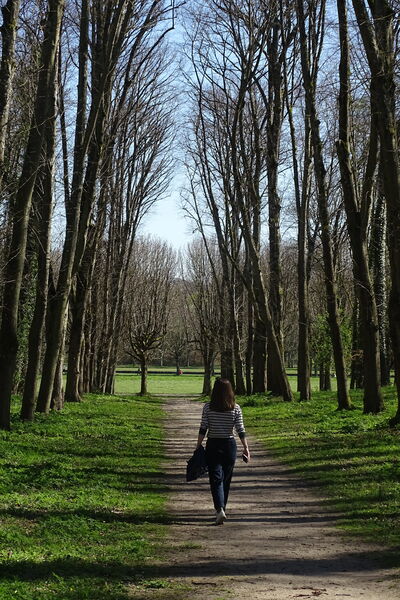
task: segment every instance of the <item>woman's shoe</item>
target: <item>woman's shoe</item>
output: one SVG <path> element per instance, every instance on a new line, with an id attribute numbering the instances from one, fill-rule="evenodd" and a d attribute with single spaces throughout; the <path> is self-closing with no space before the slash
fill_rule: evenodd
<path id="1" fill-rule="evenodd" d="M 221 508 L 217 512 L 215 524 L 218 525 L 219 525 L 223 524 L 226 519 L 226 515 L 224 510 L 225 509 Z"/>

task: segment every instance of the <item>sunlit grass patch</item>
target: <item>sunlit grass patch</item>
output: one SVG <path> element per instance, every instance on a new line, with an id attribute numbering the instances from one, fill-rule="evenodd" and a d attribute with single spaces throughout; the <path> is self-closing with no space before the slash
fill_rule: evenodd
<path id="1" fill-rule="evenodd" d="M 202 393 L 203 381 L 203 376 L 191 374 L 184 371 L 183 374 L 178 376 L 173 373 L 165 375 L 155 374 L 148 375 L 148 392 L 153 395 L 164 395 L 168 394 L 175 395 L 194 395 Z M 140 390 L 140 377 L 136 372 L 131 375 L 121 375 L 117 374 L 115 380 L 115 392 L 121 394 L 137 394 Z"/>

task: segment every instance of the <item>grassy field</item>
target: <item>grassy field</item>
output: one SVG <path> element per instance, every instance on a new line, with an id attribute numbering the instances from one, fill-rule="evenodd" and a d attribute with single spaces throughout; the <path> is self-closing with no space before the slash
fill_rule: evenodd
<path id="1" fill-rule="evenodd" d="M 199 375 L 191 375 L 183 373 L 180 377 L 173 374 L 169 375 L 148 375 L 148 390 L 150 394 L 155 395 L 162 394 L 185 395 L 201 394 L 203 382 L 203 376 Z M 137 394 L 140 390 L 140 376 L 135 373 L 131 375 L 116 375 L 115 380 L 115 392 L 118 394 Z"/>
<path id="2" fill-rule="evenodd" d="M 341 525 L 350 532 L 364 535 L 369 540 L 398 548 L 400 544 L 400 431 L 388 429 L 388 420 L 395 412 L 394 389 L 389 387 L 384 389 L 386 411 L 376 416 L 362 415 L 362 392 L 352 393 L 355 410 L 337 412 L 335 394 L 324 392 L 315 393 L 311 401 L 306 403 L 284 403 L 276 399 L 268 399 L 256 396 L 237 399 L 243 408 L 246 425 L 273 453 L 281 461 L 290 465 L 294 473 L 311 481 L 321 487 L 327 498 L 326 506 L 342 513 Z M 397 553 L 395 561 L 399 562 L 400 558 Z"/>
<path id="3" fill-rule="evenodd" d="M 165 497 L 159 483 L 162 435 L 160 402 L 155 399 L 124 399 L 89 396 L 83 404 L 67 406 L 63 412 L 40 417 L 32 424 L 21 424 L 15 414 L 12 432 L 0 432 L 0 487 L 2 499 L 0 525 L 0 599 L 39 600 L 125 600 L 129 597 L 126 584 L 141 578 L 164 536 L 166 518 L 164 509 Z"/>
<path id="4" fill-rule="evenodd" d="M 171 375 L 155 374 L 148 375 L 148 392 L 153 395 L 161 394 L 182 395 L 186 394 L 189 395 L 201 394 L 203 383 L 203 376 L 190 374 L 188 371 L 184 370 L 182 375 L 177 377 L 171 369 Z M 120 394 L 137 394 L 140 390 L 140 377 L 135 370 L 131 374 L 117 374 L 115 378 L 115 393 Z M 319 378 L 314 376 L 311 380 L 312 390 L 318 390 L 319 384 Z M 289 375 L 289 381 L 294 392 L 297 388 L 297 378 Z M 335 391 L 336 388 L 336 380 L 332 378 L 332 386 Z"/>

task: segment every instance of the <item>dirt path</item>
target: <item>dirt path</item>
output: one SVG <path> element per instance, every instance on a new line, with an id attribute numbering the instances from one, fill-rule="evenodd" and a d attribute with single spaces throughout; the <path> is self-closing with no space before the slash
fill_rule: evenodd
<path id="1" fill-rule="evenodd" d="M 336 515 L 323 511 L 319 500 L 305 484 L 288 473 L 288 469 L 272 459 L 262 447 L 249 438 L 253 461 L 247 466 L 240 460 L 236 464 L 227 512 L 228 520 L 223 526 L 213 526 L 213 511 L 207 479 L 186 484 L 184 480 L 186 461 L 194 448 L 202 408 L 201 404 L 180 399 L 166 400 L 168 414 L 166 450 L 168 458 L 166 477 L 171 492 L 170 509 L 173 516 L 171 547 L 165 563 L 160 565 L 159 576 L 167 580 L 174 590 L 137 591 L 136 598 L 172 598 L 185 600 L 201 598 L 205 600 L 245 599 L 256 600 L 283 600 L 320 597 L 327 600 L 400 600 L 399 574 L 389 569 L 382 569 L 374 558 L 379 556 L 379 548 L 346 539 L 335 527 Z"/>

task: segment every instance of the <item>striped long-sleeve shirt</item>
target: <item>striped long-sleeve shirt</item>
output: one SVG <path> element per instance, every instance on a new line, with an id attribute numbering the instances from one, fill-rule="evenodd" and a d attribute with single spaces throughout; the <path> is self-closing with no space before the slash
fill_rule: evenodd
<path id="1" fill-rule="evenodd" d="M 241 439 L 245 438 L 245 428 L 244 428 L 242 412 L 240 406 L 236 403 L 233 410 L 221 412 L 210 410 L 210 404 L 208 401 L 203 408 L 202 417 L 199 432 L 201 435 L 205 435 L 208 430 L 208 438 L 228 438 L 233 437 L 233 429 L 235 429 Z"/>

